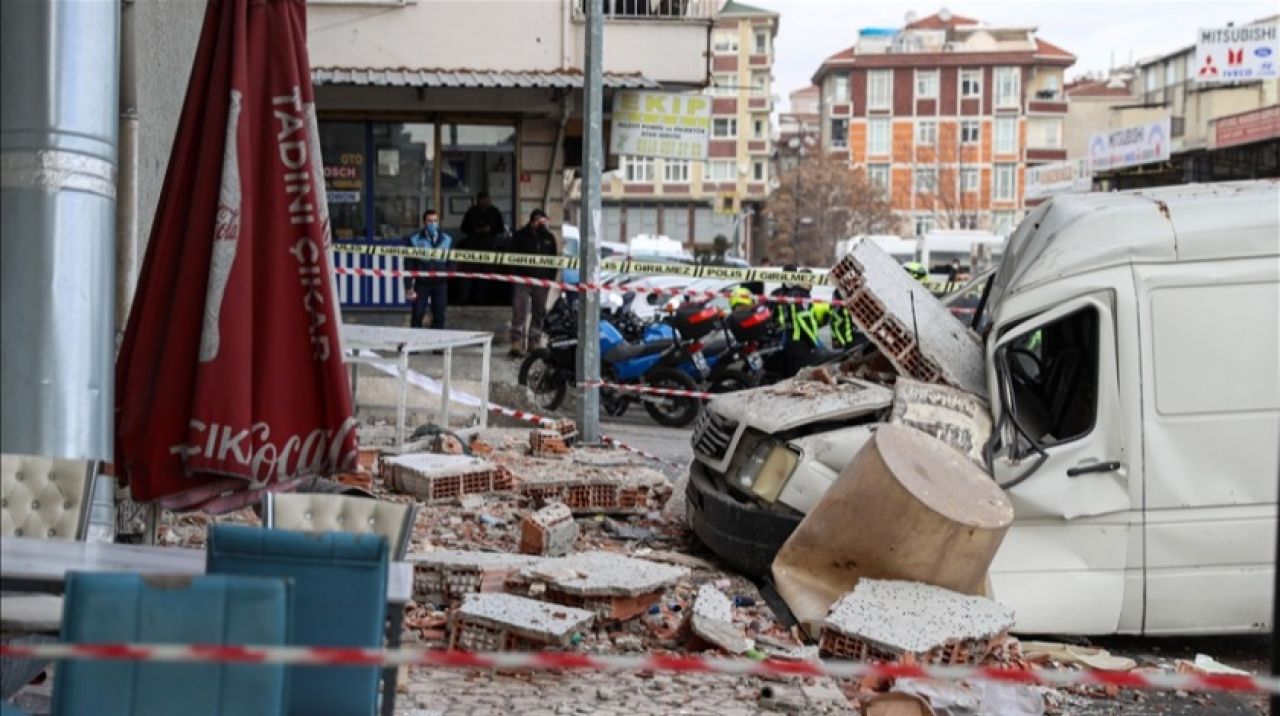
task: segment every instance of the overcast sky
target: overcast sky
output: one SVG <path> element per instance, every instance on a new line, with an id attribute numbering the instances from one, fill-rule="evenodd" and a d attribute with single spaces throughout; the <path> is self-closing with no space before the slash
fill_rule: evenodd
<path id="1" fill-rule="evenodd" d="M 750 4 L 780 13 L 780 29 L 776 40 L 774 74 L 780 111 L 789 111 L 788 93 L 807 85 L 823 59 L 854 44 L 859 27 L 902 27 L 906 12 L 914 10 L 920 18 L 946 7 L 953 13 L 991 24 L 1037 26 L 1040 37 L 1073 53 L 1078 61 L 1066 71 L 1068 79 L 1089 71 L 1106 71 L 1114 55 L 1115 64 L 1174 51 L 1194 43 L 1196 29 L 1251 21 L 1277 13 L 1275 2 L 1233 2 L 1218 0 L 1164 0 L 1159 2 L 1124 0 L 1076 0 L 1069 2 L 1041 0 L 1009 0 L 1002 2 L 895 2 L 860 0 L 744 0 Z"/>

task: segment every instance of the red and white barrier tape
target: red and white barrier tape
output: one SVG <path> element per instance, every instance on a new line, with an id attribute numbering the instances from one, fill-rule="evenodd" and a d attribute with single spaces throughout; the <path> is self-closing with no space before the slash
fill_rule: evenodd
<path id="1" fill-rule="evenodd" d="M 662 388 L 644 385 L 620 384 L 599 381 L 583 383 L 583 387 L 596 387 L 643 394 L 651 394 L 672 397 L 687 397 L 701 399 L 709 399 L 717 395 L 704 391 L 695 391 L 679 389 Z"/>
<path id="2" fill-rule="evenodd" d="M 490 402 L 488 406 L 489 411 L 519 420 L 536 424 L 542 427 L 551 427 L 558 423 L 558 420 L 533 413 L 512 409 Z M 639 455 L 644 458 L 678 468 L 683 468 L 684 466 L 634 447 L 603 433 L 600 437 L 602 441 L 619 449 Z"/>
<path id="3" fill-rule="evenodd" d="M 462 652 L 408 647 L 395 649 L 153 644 L 6 644 L 0 645 L 0 656 L 8 658 L 311 665 L 364 667 L 414 665 L 450 668 L 518 670 L 581 670 L 627 672 L 709 673 L 766 676 L 916 678 L 961 681 L 979 680 L 1052 687 L 1087 685 L 1160 690 L 1280 693 L 1280 677 L 1224 675 L 996 667 L 886 664 L 831 660 L 815 661 L 755 660 L 695 655 L 592 655 L 569 652 Z"/>
<path id="4" fill-rule="evenodd" d="M 427 271 L 336 267 L 335 272 L 339 275 L 365 276 L 380 278 L 412 277 L 419 278 L 470 278 L 549 288 L 554 287 L 573 292 L 588 291 L 600 292 L 609 291 L 621 293 L 632 292 L 639 294 L 672 295 L 682 295 L 705 299 L 711 299 L 727 296 L 724 292 L 710 290 L 639 285 L 611 286 L 586 282 L 577 284 L 551 280 L 492 273 L 453 271 Z M 833 305 L 845 305 L 846 301 L 833 299 L 753 294 L 753 298 L 758 302 L 770 302 L 802 305 L 817 302 Z"/>

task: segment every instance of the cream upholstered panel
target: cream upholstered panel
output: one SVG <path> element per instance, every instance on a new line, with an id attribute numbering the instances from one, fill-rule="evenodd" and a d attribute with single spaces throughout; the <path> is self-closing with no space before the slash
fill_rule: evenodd
<path id="1" fill-rule="evenodd" d="M 311 532 L 335 531 L 376 534 L 387 538 L 393 558 L 398 557 L 408 537 L 405 532 L 413 504 L 382 501 L 351 495 L 303 493 L 268 493 L 269 528 Z"/>
<path id="2" fill-rule="evenodd" d="M 88 501 L 91 497 L 89 489 L 88 462 L 75 460 L 60 460 L 26 455 L 4 454 L 0 459 L 0 535 L 74 540 L 80 538 Z"/>

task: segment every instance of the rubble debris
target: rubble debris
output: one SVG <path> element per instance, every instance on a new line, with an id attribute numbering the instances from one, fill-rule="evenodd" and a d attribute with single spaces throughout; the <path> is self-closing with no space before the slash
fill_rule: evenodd
<path id="1" fill-rule="evenodd" d="M 1250 672 L 1228 666 L 1204 654 L 1197 654 L 1193 661 L 1178 658 L 1175 668 L 1177 673 L 1184 674 L 1193 674 L 1201 676 L 1251 676 Z"/>
<path id="2" fill-rule="evenodd" d="M 514 486 L 513 476 L 505 467 L 483 459 L 461 455 L 445 455 L 433 453 L 414 453 L 384 458 L 381 465 L 383 482 L 391 489 L 406 492 L 427 504 L 458 500 L 463 494 L 480 494 L 512 490 Z"/>
<path id="3" fill-rule="evenodd" d="M 896 692 L 873 695 L 864 706 L 862 713 L 866 716 L 934 716 L 934 712 L 929 706 L 927 701 L 921 697 L 909 694 Z"/>
<path id="4" fill-rule="evenodd" d="M 568 507 L 561 503 L 554 503 L 527 515 L 521 521 L 520 530 L 519 551 L 525 554 L 557 557 L 566 554 L 572 547 L 579 534 L 579 529 Z"/>
<path id="5" fill-rule="evenodd" d="M 895 260 L 871 241 L 866 239 L 855 242 L 849 253 L 831 269 L 830 274 L 845 297 L 847 310 L 853 322 L 870 340 L 901 374 L 928 383 L 942 382 L 985 397 L 987 388 L 984 357 L 981 342 L 922 285 L 910 277 Z"/>
<path id="6" fill-rule="evenodd" d="M 908 663 L 980 664 L 1006 636 L 1014 621 L 1013 610 L 989 599 L 961 594 L 945 589 L 916 582 L 862 579 L 854 590 L 836 603 L 824 623 L 819 642 L 823 651 L 840 658 Z"/>
<path id="7" fill-rule="evenodd" d="M 691 624 L 693 633 L 704 640 L 734 655 L 743 654 L 753 647 L 753 642 L 744 637 L 741 630 L 733 622 L 733 605 L 729 598 L 712 584 L 703 584 L 699 589 L 692 611 Z"/>
<path id="8" fill-rule="evenodd" d="M 494 454 L 494 447 L 488 442 L 477 436 L 473 436 L 470 442 L 469 447 L 472 455 L 480 457 L 488 457 Z"/>
<path id="9" fill-rule="evenodd" d="M 368 491 L 372 491 L 373 482 L 371 473 L 361 471 L 355 472 L 347 472 L 338 474 L 336 478 L 337 482 L 347 486 L 356 487 Z"/>
<path id="10" fill-rule="evenodd" d="M 548 647 L 569 648 L 574 633 L 590 627 L 595 616 L 588 611 L 543 602 L 515 595 L 499 594 L 468 594 L 454 614 L 451 625 L 450 648 L 472 651 L 495 651 L 537 649 Z"/>
<path id="11" fill-rule="evenodd" d="M 520 571 L 524 580 L 546 582 L 546 598 L 557 603 L 593 610 L 603 621 L 625 621 L 643 613 L 660 599 L 663 591 L 688 574 L 688 570 L 606 552 L 582 552 L 559 558 L 545 559 Z"/>
<path id="12" fill-rule="evenodd" d="M 378 458 L 383 448 L 370 446 L 359 446 L 357 454 L 357 466 L 359 470 L 364 472 L 373 473 Z"/>
<path id="13" fill-rule="evenodd" d="M 563 418 L 556 421 L 549 426 L 551 429 L 559 433 L 563 441 L 567 444 L 572 444 L 574 440 L 578 437 L 578 432 L 576 422 L 568 418 Z"/>
<path id="14" fill-rule="evenodd" d="M 616 520 L 606 518 L 601 525 L 605 532 L 621 540 L 640 541 L 659 539 L 659 535 L 652 529 L 630 525 Z"/>
<path id="15" fill-rule="evenodd" d="M 646 465 L 643 461 L 613 454 L 602 455 L 598 449 L 575 448 L 567 458 L 553 459 L 530 457 L 502 456 L 496 459 L 519 477 L 521 495 L 532 499 L 539 504 L 563 501 L 575 515 L 594 514 L 646 514 L 660 505 L 654 503 L 669 492 L 669 485 L 662 473 Z"/>
<path id="16" fill-rule="evenodd" d="M 440 550 L 423 554 L 410 555 L 407 560 L 414 564 L 414 581 L 413 598 L 415 602 L 426 604 L 449 604 L 459 602 L 466 594 L 505 591 L 509 580 L 517 576 L 520 570 L 536 562 L 537 558 L 519 554 L 450 550 Z"/>
<path id="17" fill-rule="evenodd" d="M 530 454 L 536 457 L 554 457 L 568 454 L 570 450 L 560 433 L 554 430 L 546 429 L 533 429 L 529 435 L 529 442 Z"/>
<path id="18" fill-rule="evenodd" d="M 813 633 L 837 599 L 849 592 L 863 577 L 917 581 L 969 594 L 981 594 L 989 567 L 1014 517 L 1009 497 L 985 473 L 959 452 L 936 438 L 906 426 L 889 424 L 879 427 L 787 539 L 771 565 L 776 588 L 798 621 Z"/>
<path id="19" fill-rule="evenodd" d="M 1104 648 L 1040 641 L 1025 641 L 1020 644 L 1021 652 L 1028 661 L 1036 662 L 1050 660 L 1063 664 L 1079 665 L 1094 669 L 1110 671 L 1130 671 L 1137 667 L 1137 662 L 1131 658 L 1114 656 Z"/>
<path id="20" fill-rule="evenodd" d="M 891 422 L 909 426 L 937 438 L 964 454 L 985 470 L 984 449 L 990 438 L 992 426 L 990 408 L 986 401 L 973 394 L 946 386 L 924 383 L 906 378 L 901 378 L 895 382 Z"/>

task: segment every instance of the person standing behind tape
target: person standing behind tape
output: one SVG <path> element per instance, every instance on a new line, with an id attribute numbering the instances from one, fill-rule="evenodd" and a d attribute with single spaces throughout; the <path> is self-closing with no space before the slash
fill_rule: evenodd
<path id="1" fill-rule="evenodd" d="M 812 362 L 820 344 L 818 332 L 819 327 L 810 302 L 779 303 L 776 310 L 786 343 L 784 351 L 787 375 L 791 376 Z M 811 299 L 811 292 L 808 284 L 798 284 L 784 284 L 782 288 L 773 294 L 798 299 Z M 784 271 L 795 272 L 797 267 L 789 265 L 784 267 Z M 807 268 L 800 273 L 812 273 Z"/>
<path id="2" fill-rule="evenodd" d="M 512 293 L 512 322 L 510 328 L 510 357 L 518 358 L 528 349 L 538 348 L 541 340 L 542 325 L 547 306 L 549 291 L 548 286 L 532 286 L 515 284 Z M 541 209 L 533 209 L 527 224 L 514 234 L 509 249 L 509 253 L 558 257 L 557 239 L 548 227 L 548 215 Z M 554 280 L 558 269 L 547 268 L 517 267 L 511 273 L 537 279 Z"/>
<path id="3" fill-rule="evenodd" d="M 836 288 L 834 292 L 833 300 L 826 317 L 830 324 L 830 330 L 833 347 L 838 350 L 846 350 L 853 346 L 855 330 L 849 309 L 844 305 L 845 297 L 840 289 Z"/>
<path id="4" fill-rule="evenodd" d="M 411 277 L 405 279 L 406 297 L 411 304 L 411 328 L 422 327 L 422 322 L 429 307 L 431 314 L 431 329 L 445 329 L 448 289 L 447 278 Z M 452 238 L 439 227 L 439 213 L 433 209 L 427 209 L 423 215 L 423 228 L 405 238 L 407 245 L 415 248 L 448 250 L 452 248 Z M 413 271 L 448 271 L 448 262 L 441 260 L 413 258 L 405 258 L 405 269 Z"/>

